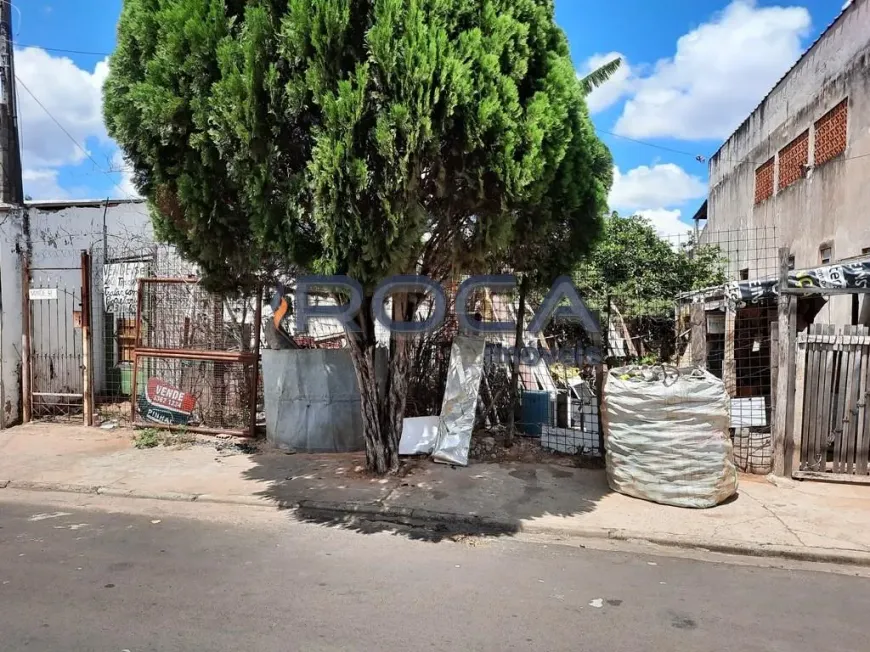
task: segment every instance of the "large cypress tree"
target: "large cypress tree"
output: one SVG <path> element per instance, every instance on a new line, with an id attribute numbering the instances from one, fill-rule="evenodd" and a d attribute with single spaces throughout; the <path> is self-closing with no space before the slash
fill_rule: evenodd
<path id="1" fill-rule="evenodd" d="M 322 273 L 344 273 L 361 282 L 368 295 L 359 316 L 360 332 L 348 334 L 360 386 L 369 468 L 382 473 L 396 469 L 412 344 L 394 336 L 386 389 L 374 382 L 375 336 L 369 301 L 376 284 L 389 274 L 421 273 L 442 280 L 456 270 L 473 271 L 494 263 L 526 269 L 570 269 L 598 230 L 611 180 L 610 153 L 594 135 L 564 34 L 553 22 L 553 0 L 125 0 L 103 106 L 109 132 L 120 144 L 133 167 L 136 185 L 150 202 L 157 233 L 201 266 L 208 284 L 232 290 L 254 282 L 263 269 L 290 265 Z M 394 314 L 404 318 L 413 313 L 415 296 L 394 296 Z"/>

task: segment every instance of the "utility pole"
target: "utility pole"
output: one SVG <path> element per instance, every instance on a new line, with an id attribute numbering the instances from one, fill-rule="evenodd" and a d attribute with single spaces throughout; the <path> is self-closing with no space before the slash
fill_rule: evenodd
<path id="1" fill-rule="evenodd" d="M 0 224 L 13 215 L 13 226 L 17 228 L 23 220 L 20 215 L 14 215 L 13 210 L 23 211 L 24 198 L 16 99 L 12 26 L 11 18 L 12 0 L 0 0 L 0 204 L 16 207 L 7 211 Z M 18 381 L 13 379 L 10 367 L 15 368 L 15 361 L 8 357 L 7 347 L 10 343 L 15 346 L 15 338 L 10 336 L 15 328 L 13 320 L 4 320 L 0 334 L 0 350 L 3 354 L 0 358 L 0 401 L 5 407 L 13 395 L 18 395 Z M 17 301 L 8 301 L 6 288 L 0 295 L 0 314 L 4 307 L 11 312 L 15 311 L 21 303 L 26 306 L 26 313 L 22 313 L 20 344 L 29 351 L 29 296 L 26 291 L 29 284 L 29 265 L 25 254 L 22 263 L 22 292 Z M 29 420 L 30 378 L 29 353 L 22 353 L 21 387 L 23 391 L 22 416 Z M 0 256 L 9 256 L 10 233 L 8 227 L 3 229 Z M 0 413 L 0 428 L 8 427 L 6 410 Z M 4 286 L 9 284 L 4 278 Z"/>
<path id="2" fill-rule="evenodd" d="M 24 200 L 18 126 L 11 13 L 11 2 L 7 0 L 0 0 L 0 203 L 22 206 Z"/>

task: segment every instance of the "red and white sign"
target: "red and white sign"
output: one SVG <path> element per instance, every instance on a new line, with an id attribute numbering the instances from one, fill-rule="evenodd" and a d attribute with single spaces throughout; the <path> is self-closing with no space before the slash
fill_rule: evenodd
<path id="1" fill-rule="evenodd" d="M 157 378 L 150 378 L 147 383 L 146 394 L 147 401 L 155 407 L 169 410 L 187 415 L 191 414 L 195 406 L 196 398 L 192 395 L 182 391 Z"/>

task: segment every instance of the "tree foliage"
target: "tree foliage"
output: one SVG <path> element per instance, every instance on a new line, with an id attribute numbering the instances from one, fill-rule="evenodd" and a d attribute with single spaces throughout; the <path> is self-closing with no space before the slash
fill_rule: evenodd
<path id="1" fill-rule="evenodd" d="M 456 270 L 467 272 L 499 265 L 547 269 L 570 268 L 598 232 L 611 180 L 611 157 L 592 129 L 564 34 L 553 22 L 553 0 L 125 0 L 105 91 L 104 110 L 108 128 L 134 166 L 137 187 L 150 201 L 158 233 L 201 267 L 210 285 L 233 290 L 256 281 L 269 269 L 293 266 L 321 273 L 345 273 L 361 282 L 368 293 L 387 275 L 420 272 L 441 280 Z M 380 471 L 393 468 L 404 403 L 400 395 L 404 363 L 394 366 L 384 395 L 367 371 L 374 354 L 374 327 L 363 309 L 360 335 L 351 338 L 363 399 L 367 445 L 384 449 L 368 461 Z M 400 314 L 413 311 L 413 296 L 395 303 Z"/>
<path id="2" fill-rule="evenodd" d="M 660 237 L 648 219 L 641 216 L 622 217 L 614 213 L 604 220 L 601 237 L 587 258 L 575 272 L 575 280 L 588 303 L 604 317 L 619 312 L 632 337 L 642 361 L 648 363 L 672 358 L 676 341 L 674 315 L 679 293 L 723 284 L 726 280 L 725 269 L 727 261 L 717 245 L 697 245 L 690 236 L 682 243 L 674 243 Z"/>
<path id="3" fill-rule="evenodd" d="M 622 62 L 622 57 L 618 57 L 591 71 L 580 80 L 583 91 L 587 95 L 610 79 L 621 66 Z"/>
<path id="4" fill-rule="evenodd" d="M 690 237 L 684 243 L 672 243 L 660 237 L 647 218 L 640 216 L 622 217 L 614 212 L 604 223 L 602 235 L 585 263 L 577 271 L 578 284 L 604 310 L 608 297 L 624 316 L 673 319 L 675 302 L 679 293 L 722 284 L 727 279 L 724 272 L 725 260 L 718 246 L 695 246 Z"/>

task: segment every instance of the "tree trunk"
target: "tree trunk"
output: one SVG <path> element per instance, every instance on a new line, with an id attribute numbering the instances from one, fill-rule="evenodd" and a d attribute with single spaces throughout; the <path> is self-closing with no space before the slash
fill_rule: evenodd
<path id="1" fill-rule="evenodd" d="M 517 314 L 514 354 L 512 358 L 512 364 L 509 394 L 509 410 L 505 441 L 505 446 L 510 448 L 513 444 L 516 408 L 517 410 L 520 361 L 523 345 L 523 337 L 526 295 L 528 288 L 528 277 L 524 274 L 520 283 Z"/>
<path id="2" fill-rule="evenodd" d="M 397 472 L 399 467 L 398 453 L 407 396 L 411 366 L 413 360 L 414 338 L 407 336 L 392 335 L 386 381 L 383 389 L 378 385 L 376 356 L 377 346 L 371 309 L 371 297 L 364 297 L 358 320 L 361 329 L 359 333 L 347 333 L 353 362 L 359 385 L 367 468 L 380 475 Z M 406 295 L 393 295 L 394 319 L 403 320 L 413 313 L 412 304 Z"/>
<path id="3" fill-rule="evenodd" d="M 397 458 L 403 423 L 415 346 L 415 339 L 408 335 L 391 336 L 390 358 L 385 400 L 383 407 L 382 421 L 389 434 L 389 440 Z M 397 321 L 410 321 L 413 317 L 414 309 L 407 294 L 398 294 L 393 296 L 393 318 Z"/>
<path id="4" fill-rule="evenodd" d="M 360 392 L 362 421 L 366 452 L 366 465 L 368 469 L 379 474 L 385 474 L 398 469 L 397 447 L 391 447 L 389 440 L 382 426 L 379 404 L 380 404 L 375 361 L 376 343 L 366 341 L 362 338 L 350 336 L 350 347 Z"/>

